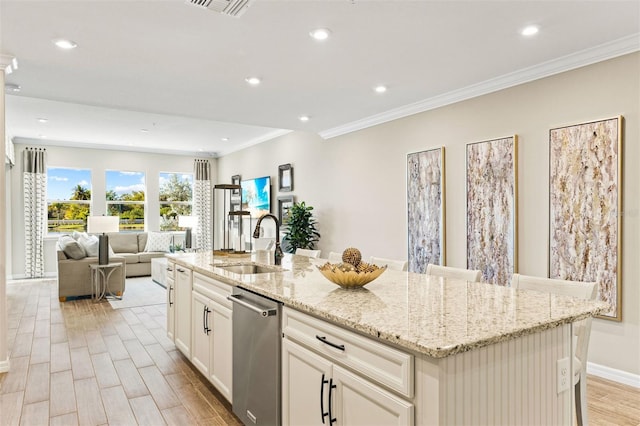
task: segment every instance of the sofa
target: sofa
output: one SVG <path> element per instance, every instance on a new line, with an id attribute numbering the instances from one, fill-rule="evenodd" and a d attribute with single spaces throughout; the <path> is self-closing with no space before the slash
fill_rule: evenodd
<path id="1" fill-rule="evenodd" d="M 109 263 L 122 262 L 124 267 L 114 271 L 110 277 L 108 285 L 110 292 L 122 297 L 125 290 L 125 277 L 151 276 L 151 258 L 162 257 L 168 252 L 172 234 L 167 233 L 145 232 L 108 233 L 110 250 Z M 91 295 L 91 271 L 89 265 L 98 263 L 97 250 L 97 236 L 92 236 L 85 233 L 75 233 L 71 235 L 66 235 L 59 237 L 57 249 L 58 284 L 59 300 L 64 301 L 69 297 Z"/>

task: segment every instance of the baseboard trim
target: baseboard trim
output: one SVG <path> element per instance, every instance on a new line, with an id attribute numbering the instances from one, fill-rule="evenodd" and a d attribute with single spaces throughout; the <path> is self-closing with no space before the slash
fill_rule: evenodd
<path id="1" fill-rule="evenodd" d="M 8 357 L 6 360 L 2 361 L 0 361 L 0 373 L 5 373 L 9 371 L 10 365 Z"/>
<path id="2" fill-rule="evenodd" d="M 587 373 L 609 380 L 610 380 L 637 388 L 640 388 L 640 375 L 634 374 L 624 371 L 615 369 L 590 362 L 587 362 Z"/>
<path id="3" fill-rule="evenodd" d="M 57 272 L 46 272 L 43 277 L 35 278 L 28 277 L 24 274 L 17 274 L 9 275 L 7 276 L 7 280 L 11 280 L 13 281 L 17 280 L 38 279 L 46 279 L 57 278 Z"/>

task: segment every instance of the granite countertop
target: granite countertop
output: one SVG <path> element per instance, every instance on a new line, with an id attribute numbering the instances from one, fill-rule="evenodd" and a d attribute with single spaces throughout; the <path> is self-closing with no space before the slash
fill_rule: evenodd
<path id="1" fill-rule="evenodd" d="M 252 262 L 264 265 L 270 263 L 256 254 L 240 257 L 218 257 L 209 252 L 170 256 L 177 263 L 218 280 L 253 291 L 281 302 L 288 306 L 406 349 L 435 358 L 441 358 L 558 326 L 604 312 L 608 307 L 604 302 L 584 301 L 562 296 L 519 290 L 481 283 L 475 283 L 420 274 L 388 270 L 374 281 L 359 289 L 344 289 L 328 281 L 317 269 L 325 260 L 287 254 L 281 263 L 285 271 L 250 275 L 239 275 L 217 267 L 232 264 Z"/>

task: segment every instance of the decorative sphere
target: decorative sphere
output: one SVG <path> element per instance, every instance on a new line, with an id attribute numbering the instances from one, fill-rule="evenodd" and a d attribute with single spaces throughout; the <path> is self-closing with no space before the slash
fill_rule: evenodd
<path id="1" fill-rule="evenodd" d="M 350 264 L 357 268 L 360 263 L 362 259 L 361 252 L 356 248 L 350 247 L 345 249 L 342 255 L 343 262 Z"/>

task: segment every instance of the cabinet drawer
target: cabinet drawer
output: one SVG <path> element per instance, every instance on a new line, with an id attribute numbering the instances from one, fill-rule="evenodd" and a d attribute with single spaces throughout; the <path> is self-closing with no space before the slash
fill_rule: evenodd
<path id="1" fill-rule="evenodd" d="M 283 311 L 282 326 L 283 335 L 313 349 L 333 361 L 346 366 L 362 374 L 371 380 L 381 384 L 409 398 L 413 398 L 414 357 L 411 355 L 322 320 L 310 316 L 286 307 Z"/>
<path id="2" fill-rule="evenodd" d="M 176 268 L 176 266 L 175 262 L 169 261 L 167 261 L 166 271 L 166 275 L 167 279 L 174 280 L 174 276 Z"/>
<path id="3" fill-rule="evenodd" d="M 222 305 L 231 309 L 233 303 L 226 299 L 231 293 L 231 285 L 227 284 L 221 282 L 196 272 L 194 273 L 193 282 L 194 282 L 193 289 L 214 301 Z"/>

